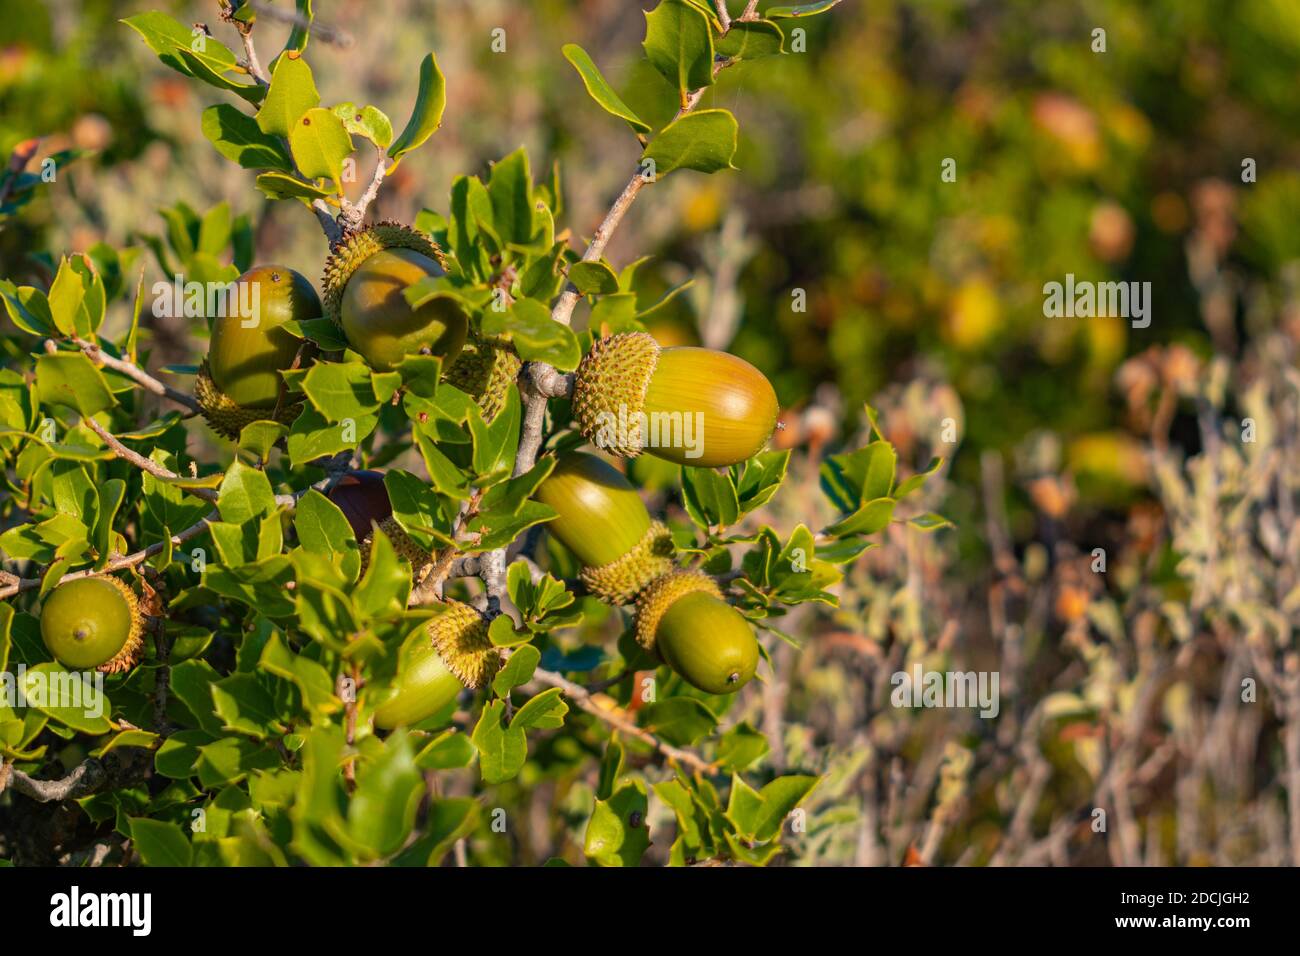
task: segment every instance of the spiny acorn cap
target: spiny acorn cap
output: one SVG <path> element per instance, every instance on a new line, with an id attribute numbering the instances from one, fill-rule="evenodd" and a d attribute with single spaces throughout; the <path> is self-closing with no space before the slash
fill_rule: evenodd
<path id="1" fill-rule="evenodd" d="M 275 409 L 259 408 L 246 408 L 238 405 L 220 390 L 211 377 L 206 359 L 204 359 L 197 374 L 195 382 L 195 396 L 205 420 L 219 434 L 232 440 L 238 440 L 243 428 L 253 421 L 274 420 L 289 427 L 302 411 L 304 405 L 301 401 L 284 404 L 276 414 Z"/>
<path id="2" fill-rule="evenodd" d="M 517 378 L 522 362 L 509 344 L 471 333 L 461 353 L 444 374 L 445 381 L 476 399 L 485 421 L 490 423 L 505 405 L 509 387 Z"/>
<path id="3" fill-rule="evenodd" d="M 59 657 L 51 643 L 52 634 L 47 633 L 50 617 L 64 611 L 58 606 L 61 592 L 63 603 L 72 602 L 67 613 L 87 613 L 94 605 L 94 598 L 108 598 L 107 591 L 98 595 L 84 593 L 104 585 L 112 586 L 125 602 L 126 617 L 129 622 L 128 633 L 122 645 L 110 659 L 96 666 L 97 671 L 107 674 L 123 672 L 132 668 L 142 658 L 144 649 L 139 602 L 132 589 L 116 577 L 109 575 L 93 575 L 57 586 L 46 600 L 41 612 L 42 636 L 48 648 Z M 77 667 L 76 662 L 60 660 L 65 666 Z"/>
<path id="4" fill-rule="evenodd" d="M 338 326 L 342 325 L 342 297 L 348 281 L 360 266 L 373 255 L 385 249 L 402 248 L 410 249 L 438 262 L 444 272 L 449 271 L 446 256 L 430 237 L 418 230 L 395 221 L 383 221 L 360 230 L 348 232 L 333 244 L 324 268 L 322 279 L 324 314 Z"/>
<path id="5" fill-rule="evenodd" d="M 646 333 L 630 332 L 596 340 L 575 374 L 572 402 L 573 415 L 585 437 L 594 442 L 602 429 L 602 420 L 629 420 L 643 410 L 647 390 L 657 365 L 660 347 L 653 337 Z M 640 428 L 631 423 L 626 435 L 604 436 L 599 444 L 605 451 L 624 457 L 637 457 L 642 451 Z"/>
<path id="6" fill-rule="evenodd" d="M 433 560 L 431 554 L 415 543 L 392 515 L 379 522 L 379 528 L 387 537 L 398 555 L 405 558 L 411 564 L 414 578 L 419 581 L 421 570 Z M 360 576 L 364 576 L 367 570 L 374 539 L 373 532 L 367 534 L 361 544 L 361 557 Z"/>
<path id="7" fill-rule="evenodd" d="M 459 601 L 449 600 L 442 603 L 445 611 L 429 621 L 427 627 L 432 639 L 433 646 L 446 666 L 467 688 L 475 690 L 487 685 L 494 677 L 501 666 L 500 654 L 489 638 L 487 621 L 472 607 Z"/>
<path id="8" fill-rule="evenodd" d="M 592 593 L 607 603 L 614 605 L 627 605 L 650 583 L 668 574 L 673 568 L 674 545 L 667 527 L 658 521 L 653 521 L 638 544 L 619 559 L 599 567 L 583 567 L 579 576 Z"/>
<path id="9" fill-rule="evenodd" d="M 676 570 L 655 580 L 637 597 L 637 609 L 635 625 L 635 636 L 638 643 L 648 651 L 654 652 L 656 634 L 660 620 L 676 600 L 689 593 L 703 592 L 720 599 L 722 592 L 712 577 L 698 570 Z"/>

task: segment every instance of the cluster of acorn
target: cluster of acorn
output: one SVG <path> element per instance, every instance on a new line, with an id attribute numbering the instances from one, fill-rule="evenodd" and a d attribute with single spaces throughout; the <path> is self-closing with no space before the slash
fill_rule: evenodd
<path id="1" fill-rule="evenodd" d="M 255 315 L 214 318 L 208 355 L 197 373 L 196 396 L 211 427 L 233 439 L 252 421 L 269 418 L 289 425 L 301 411 L 303 396 L 289 392 L 281 373 L 314 359 L 313 347 L 283 325 L 328 316 L 351 348 L 376 370 L 391 370 L 409 354 L 435 355 L 443 360 L 445 380 L 473 396 L 489 421 L 499 411 L 522 364 L 508 344 L 477 336 L 466 313 L 449 297 L 435 297 L 414 309 L 403 292 L 424 277 L 444 275 L 442 253 L 427 235 L 398 223 L 379 223 L 337 242 L 324 269 L 324 303 L 304 276 L 283 266 L 259 266 L 239 278 L 257 286 Z M 614 605 L 636 605 L 636 640 L 692 684 L 708 693 L 732 693 L 754 676 L 759 651 L 751 624 L 724 600 L 716 581 L 700 571 L 677 568 L 667 527 L 651 518 L 633 486 L 614 467 L 591 455 L 571 452 L 558 463 L 535 497 L 558 512 L 549 531 L 582 561 L 582 579 L 593 594 Z M 649 334 L 628 333 L 597 340 L 575 374 L 572 414 L 581 432 L 613 454 L 634 457 L 644 451 L 677 463 L 715 467 L 743 462 L 762 449 L 774 428 L 779 408 L 771 384 L 753 366 L 729 354 L 700 348 L 661 348 Z M 427 627 L 432 640 L 404 646 L 394 693 L 375 710 L 375 725 L 385 729 L 425 719 L 451 702 L 465 688 L 479 688 L 489 682 L 501 664 L 481 615 L 468 605 L 448 599 Z M 42 607 L 41 630 L 48 648 L 66 666 L 114 672 L 132 667 L 143 651 L 139 610 L 131 588 L 110 575 L 80 578 L 56 587 Z M 347 474 L 330 492 L 368 556 L 375 526 L 381 529 L 417 571 L 432 559 L 395 522 L 381 472 L 358 471 Z M 636 430 L 609 436 L 610 420 L 635 421 L 639 415 L 700 416 L 702 448 L 646 447 Z"/>

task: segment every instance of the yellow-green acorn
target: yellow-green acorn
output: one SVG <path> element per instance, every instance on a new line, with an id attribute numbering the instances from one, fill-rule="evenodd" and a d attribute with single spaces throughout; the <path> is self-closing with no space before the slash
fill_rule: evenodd
<path id="1" fill-rule="evenodd" d="M 752 625 L 734 608 L 723 599 L 719 588 L 711 577 L 697 570 L 679 570 L 659 578 L 643 591 L 637 601 L 636 638 L 643 647 L 657 654 L 668 666 L 696 688 L 712 694 L 728 694 L 737 691 L 754 676 L 760 652 Z"/>
<path id="2" fill-rule="evenodd" d="M 304 359 L 314 355 L 314 347 L 282 328 L 284 323 L 322 317 L 322 304 L 310 282 L 304 276 L 282 265 L 259 266 L 243 274 L 236 282 L 239 293 L 236 301 L 247 304 L 247 310 L 231 309 L 232 314 L 213 317 L 208 354 L 196 377 L 196 397 L 206 420 L 220 434 L 236 440 L 247 423 L 261 419 L 273 419 L 289 425 L 301 412 L 301 397 L 287 393 L 280 372 L 291 368 L 301 349 Z"/>
<path id="3" fill-rule="evenodd" d="M 561 459 L 533 496 L 559 513 L 547 526 L 548 530 L 584 564 L 580 577 L 592 593 L 611 604 L 627 604 L 649 583 L 672 569 L 674 549 L 668 529 L 660 522 L 652 521 L 637 491 L 619 471 L 593 455 L 572 452 Z"/>
<path id="4" fill-rule="evenodd" d="M 661 348 L 647 333 L 632 332 L 597 340 L 575 374 L 572 411 L 583 435 L 605 451 L 632 458 L 643 451 L 678 464 L 706 467 L 730 466 L 761 452 L 775 428 L 780 407 L 770 382 L 748 362 L 724 352 L 696 347 Z"/>
<path id="5" fill-rule="evenodd" d="M 90 576 L 59 584 L 44 601 L 39 622 L 43 640 L 49 650 L 60 663 L 71 669 L 96 669 L 105 673 L 115 673 L 129 669 L 140 659 L 144 648 L 138 603 L 135 594 L 126 584 L 112 576 Z"/>
<path id="6" fill-rule="evenodd" d="M 479 689 L 491 681 L 501 666 L 500 654 L 489 639 L 487 622 L 473 607 L 456 601 L 448 601 L 443 604 L 444 611 L 428 623 L 427 630 L 430 640 L 418 638 L 404 648 L 393 695 L 375 709 L 374 718 L 376 727 L 387 730 L 400 726 L 410 726 L 428 718 L 449 704 L 464 689 Z"/>
<path id="7" fill-rule="evenodd" d="M 432 560 L 430 553 L 419 546 L 406 532 L 392 515 L 392 507 L 381 472 L 370 470 L 358 470 L 345 473 L 326 496 L 343 512 L 350 525 L 359 544 L 362 558 L 361 573 L 365 573 L 373 543 L 373 530 L 376 525 L 385 533 L 397 554 L 407 559 L 417 576 Z"/>
<path id="8" fill-rule="evenodd" d="M 334 244 L 323 274 L 325 313 L 339 326 L 350 347 L 362 355 L 373 368 L 387 372 L 409 355 L 423 353 L 443 357 L 445 367 L 455 362 L 465 342 L 468 330 L 468 314 L 452 299 L 441 295 L 413 309 L 404 297 L 405 289 L 425 278 L 444 275 L 442 251 L 423 233 L 397 223 L 383 222 L 345 236 Z"/>
<path id="9" fill-rule="evenodd" d="M 522 362 L 509 344 L 472 333 L 460 354 L 444 375 L 444 380 L 475 399 L 486 421 L 490 423 L 505 405 L 509 388 L 517 378 Z"/>

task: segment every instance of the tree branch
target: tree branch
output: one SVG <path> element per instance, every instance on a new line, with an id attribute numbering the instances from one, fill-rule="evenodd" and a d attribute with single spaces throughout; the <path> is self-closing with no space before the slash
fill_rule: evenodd
<path id="1" fill-rule="evenodd" d="M 82 421 L 106 443 L 116 456 L 125 460 L 151 475 L 167 482 L 175 482 L 181 480 L 181 476 L 128 448 L 124 444 L 91 417 L 83 417 Z M 206 488 L 182 487 L 185 491 L 204 500 L 215 502 L 218 496 L 216 491 Z"/>
<path id="2" fill-rule="evenodd" d="M 98 759 L 90 758 L 80 764 L 63 777 L 55 780 L 37 780 L 9 764 L 4 765 L 4 772 L 0 772 L 0 794 L 8 786 L 12 786 L 14 790 L 40 802 L 51 802 L 77 798 L 95 792 L 109 776 Z"/>
<path id="3" fill-rule="evenodd" d="M 126 360 L 113 357 L 105 352 L 99 344 L 74 336 L 71 340 L 92 360 L 130 378 L 152 393 L 169 399 L 196 413 L 200 411 L 200 406 L 194 397 L 171 387 L 155 378 L 138 366 Z"/>

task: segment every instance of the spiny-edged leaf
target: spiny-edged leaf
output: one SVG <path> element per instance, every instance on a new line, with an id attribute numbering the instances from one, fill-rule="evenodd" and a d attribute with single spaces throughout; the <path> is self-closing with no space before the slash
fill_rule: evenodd
<path id="1" fill-rule="evenodd" d="M 281 140 L 262 131 L 253 117 L 228 104 L 217 104 L 203 111 L 201 126 L 203 134 L 223 156 L 248 169 L 270 169 L 288 172 L 292 169 L 292 162 Z"/>
<path id="2" fill-rule="evenodd" d="M 486 311 L 483 320 L 483 330 L 486 335 L 504 337 L 513 343 L 518 354 L 523 360 L 545 362 L 562 371 L 573 371 L 581 360 L 581 349 L 574 333 L 569 327 L 552 319 L 549 310 L 539 302 L 529 299 L 516 300 L 507 312 Z"/>
<path id="3" fill-rule="evenodd" d="M 493 691 L 499 697 L 506 697 L 512 689 L 531 680 L 541 655 L 537 648 L 530 644 L 519 647 L 512 655 L 493 680 Z"/>
<path id="4" fill-rule="evenodd" d="M 307 112 L 319 106 L 321 100 L 314 81 L 311 69 L 305 60 L 300 57 L 284 55 L 279 57 L 273 70 L 270 89 L 256 116 L 256 124 L 263 133 L 274 136 L 287 137 Z"/>
<path id="5" fill-rule="evenodd" d="M 695 468 L 683 466 L 681 470 L 684 501 L 688 511 L 694 521 L 702 527 L 719 526 L 728 526 L 735 523 L 741 512 L 736 488 L 730 475 L 707 468 Z"/>
<path id="6" fill-rule="evenodd" d="M 407 125 L 389 149 L 389 156 L 396 162 L 406 153 L 422 144 L 439 127 L 446 104 L 445 81 L 433 54 L 429 52 L 421 63 L 417 100 Z"/>
<path id="7" fill-rule="evenodd" d="M 342 703 L 334 694 L 334 683 L 328 670 L 318 662 L 288 649 L 278 632 L 271 635 L 262 650 L 258 665 L 261 669 L 296 684 L 304 707 L 312 714 L 327 715 L 342 709 Z"/>
<path id="8" fill-rule="evenodd" d="M 579 73 L 589 95 L 605 111 L 626 121 L 635 132 L 643 134 L 651 132 L 651 127 L 638 117 L 635 113 L 618 95 L 605 79 L 586 51 L 576 44 L 569 43 L 562 47 L 562 53 Z"/>
<path id="9" fill-rule="evenodd" d="M 235 673 L 211 685 L 211 692 L 215 710 L 227 729 L 248 735 L 260 740 L 283 733 L 285 727 L 277 721 L 275 701 L 266 686 L 253 674 Z"/>
<path id="10" fill-rule="evenodd" d="M 224 521 L 234 524 L 244 524 L 275 510 L 275 497 L 265 472 L 249 467 L 236 459 L 227 472 L 218 492 L 218 508 Z"/>
<path id="11" fill-rule="evenodd" d="M 647 58 L 657 71 L 683 94 L 705 87 L 713 83 L 714 47 L 708 19 L 698 8 L 682 0 L 662 0 L 654 10 L 646 13 L 646 35 L 643 45 Z"/>
<path id="12" fill-rule="evenodd" d="M 584 855 L 603 866 L 636 866 L 651 842 L 647 822 L 648 798 L 644 783 L 634 778 L 618 789 L 609 800 L 598 800 L 588 825 L 584 841 Z"/>
<path id="13" fill-rule="evenodd" d="M 292 154 L 302 174 L 311 179 L 326 179 L 332 181 L 337 192 L 342 192 L 342 174 L 344 161 L 353 151 L 354 147 L 350 136 L 341 120 L 331 111 L 318 107 L 309 110 L 296 122 L 288 135 Z"/>
<path id="14" fill-rule="evenodd" d="M 732 162 L 737 146 L 738 126 L 733 115 L 725 109 L 709 109 L 686 114 L 668 125 L 654 138 L 643 153 L 642 164 L 649 160 L 654 163 L 654 176 L 661 177 L 680 168 L 709 173 L 733 167 Z"/>
<path id="15" fill-rule="evenodd" d="M 769 745 L 767 738 L 747 722 L 742 722 L 723 734 L 718 746 L 717 761 L 723 768 L 738 771 L 745 770 L 768 753 Z"/>

